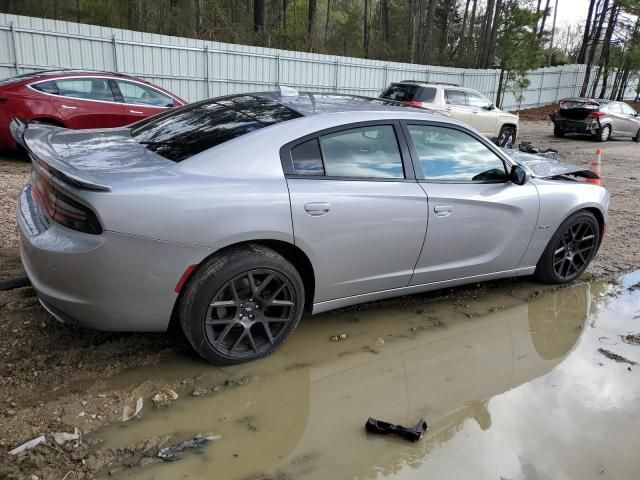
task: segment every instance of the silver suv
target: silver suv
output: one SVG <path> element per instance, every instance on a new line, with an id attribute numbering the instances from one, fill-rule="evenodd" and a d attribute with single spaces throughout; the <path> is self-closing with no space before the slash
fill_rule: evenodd
<path id="1" fill-rule="evenodd" d="M 434 84 L 410 80 L 405 80 L 398 83 L 392 83 L 381 96 L 381 98 L 390 99 L 417 106 L 448 113 L 451 117 L 469 124 L 498 145 L 502 147 L 510 148 L 515 141 L 518 129 L 518 116 L 498 109 L 490 100 L 477 91 L 451 84 Z"/>

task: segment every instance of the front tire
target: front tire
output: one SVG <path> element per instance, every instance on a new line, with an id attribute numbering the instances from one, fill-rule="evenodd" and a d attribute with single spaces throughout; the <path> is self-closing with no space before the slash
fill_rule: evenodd
<path id="1" fill-rule="evenodd" d="M 565 131 L 558 127 L 554 127 L 554 132 L 553 132 L 555 137 L 562 138 L 565 136 Z"/>
<path id="2" fill-rule="evenodd" d="M 255 360 L 273 353 L 298 325 L 304 309 L 305 297 L 304 285 L 295 267 L 278 253 L 260 245 L 251 244 L 234 249 L 214 258 L 202 265 L 188 282 L 179 303 L 178 313 L 181 326 L 187 338 L 195 350 L 210 363 L 221 365 L 231 365 Z"/>
<path id="3" fill-rule="evenodd" d="M 502 148 L 512 148 L 515 141 L 516 135 L 516 130 L 512 127 L 507 126 L 503 126 L 500 131 L 498 137 L 497 141 L 497 145 Z"/>
<path id="4" fill-rule="evenodd" d="M 549 242 L 538 263 L 534 275 L 542 282 L 552 284 L 562 284 L 571 282 L 582 274 L 593 258 L 599 245 L 600 235 L 600 228 L 597 220 L 593 214 L 587 211 L 579 211 L 568 218 L 561 224 Z"/>
<path id="5" fill-rule="evenodd" d="M 631 139 L 635 142 L 638 143 L 640 143 L 640 129 L 639 129 L 635 136 Z"/>

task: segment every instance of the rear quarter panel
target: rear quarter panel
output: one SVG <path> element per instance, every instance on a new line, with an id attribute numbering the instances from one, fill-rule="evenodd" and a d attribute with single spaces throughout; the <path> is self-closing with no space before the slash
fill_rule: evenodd
<path id="1" fill-rule="evenodd" d="M 598 210 L 602 215 L 606 224 L 608 220 L 609 193 L 602 187 L 578 181 L 554 180 L 535 178 L 530 181 L 535 185 L 539 192 L 540 208 L 537 226 L 530 244 L 521 262 L 520 267 L 535 266 L 551 238 L 563 221 L 577 211 L 589 208 Z"/>

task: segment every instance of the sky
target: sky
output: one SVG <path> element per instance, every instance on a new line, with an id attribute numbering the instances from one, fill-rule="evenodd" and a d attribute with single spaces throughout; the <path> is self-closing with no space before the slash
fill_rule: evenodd
<path id="1" fill-rule="evenodd" d="M 583 23 L 586 19 L 588 11 L 589 0 L 558 0 L 557 25 L 559 28 L 563 25 L 574 25 L 577 23 Z M 552 17 L 546 21 L 552 24 L 553 17 Z M 551 7 L 553 7 L 555 0 L 551 0 Z"/>

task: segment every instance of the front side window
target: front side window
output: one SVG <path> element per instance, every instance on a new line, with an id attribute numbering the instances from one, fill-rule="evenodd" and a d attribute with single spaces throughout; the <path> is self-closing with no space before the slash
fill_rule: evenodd
<path id="1" fill-rule="evenodd" d="M 492 103 L 486 98 L 476 93 L 467 91 L 466 93 L 468 102 L 470 106 L 484 109 L 488 109 Z"/>
<path id="2" fill-rule="evenodd" d="M 336 177 L 375 178 L 404 178 L 404 173 L 401 156 L 393 126 L 389 125 L 377 125 L 346 130 L 321 136 L 319 140 L 326 175 Z"/>
<path id="3" fill-rule="evenodd" d="M 71 78 L 55 80 L 34 84 L 33 88 L 46 93 L 67 97 L 78 98 L 88 100 L 97 100 L 101 101 L 116 102 L 113 93 L 108 83 L 108 79 L 100 78 Z"/>
<path id="4" fill-rule="evenodd" d="M 168 107 L 174 105 L 174 99 L 152 88 L 136 83 L 120 80 L 115 80 L 123 97 L 124 103 L 150 106 L 161 107 Z"/>
<path id="5" fill-rule="evenodd" d="M 409 125 L 408 129 L 412 140 L 419 157 L 424 179 L 432 181 L 459 182 L 468 182 L 507 181 L 507 173 L 503 161 L 487 147 L 469 134 L 451 128 L 423 125 Z"/>
<path id="6" fill-rule="evenodd" d="M 626 104 L 620 104 L 622 111 L 623 114 L 631 116 L 635 116 L 637 112 L 633 109 L 633 108 Z"/>
<path id="7" fill-rule="evenodd" d="M 462 105 L 466 106 L 467 104 L 465 93 L 464 91 L 458 90 L 447 89 L 445 92 L 445 100 L 447 104 L 454 105 Z"/>

